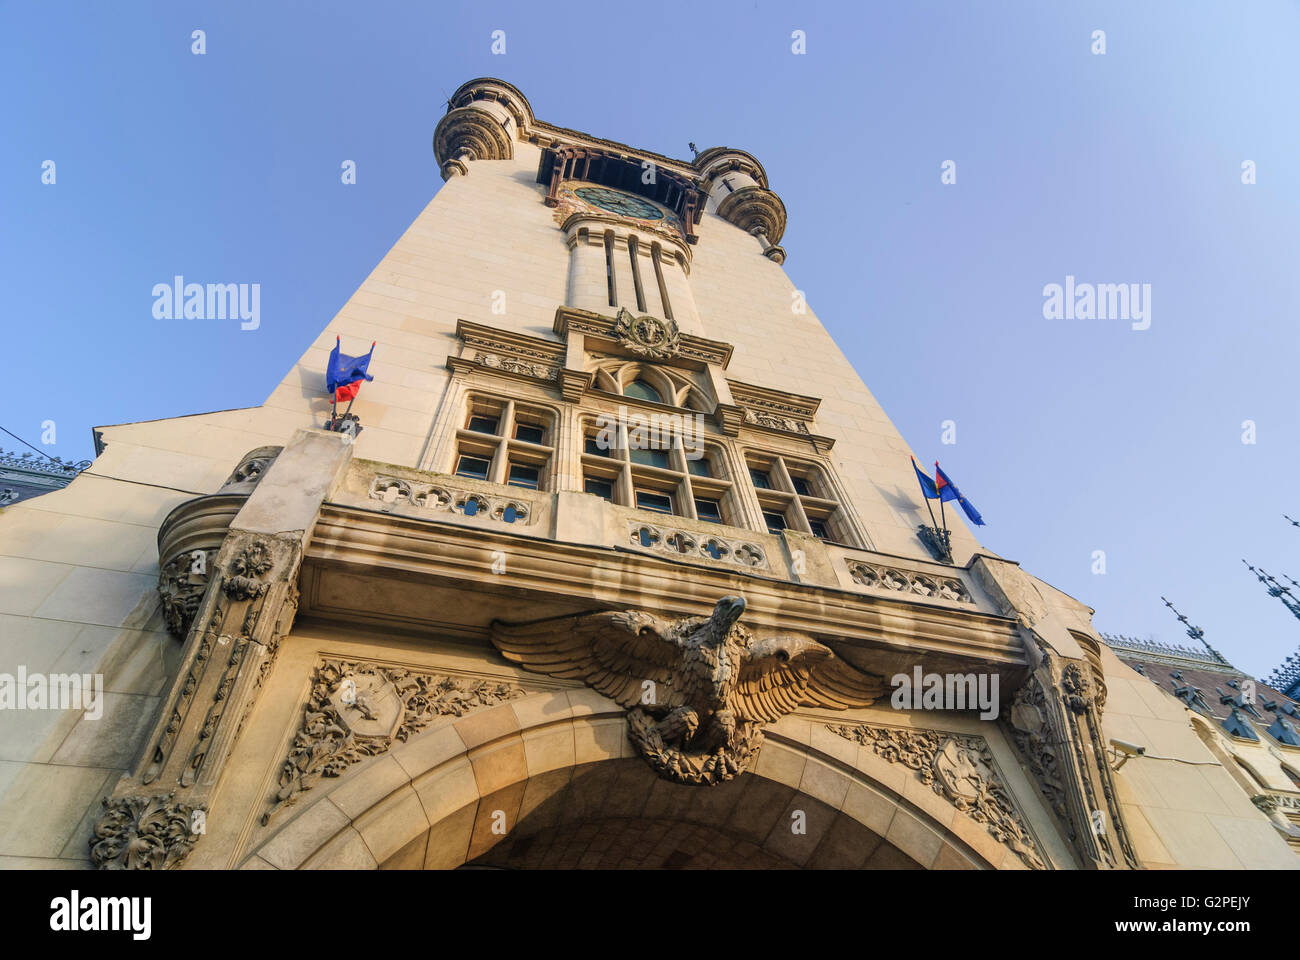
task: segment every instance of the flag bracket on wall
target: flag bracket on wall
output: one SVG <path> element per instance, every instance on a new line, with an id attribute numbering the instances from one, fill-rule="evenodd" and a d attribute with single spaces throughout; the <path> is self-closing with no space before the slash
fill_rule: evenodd
<path id="1" fill-rule="evenodd" d="M 938 527 L 924 524 L 919 524 L 917 529 L 919 538 L 936 560 L 945 563 L 953 563 L 949 531 Z"/>

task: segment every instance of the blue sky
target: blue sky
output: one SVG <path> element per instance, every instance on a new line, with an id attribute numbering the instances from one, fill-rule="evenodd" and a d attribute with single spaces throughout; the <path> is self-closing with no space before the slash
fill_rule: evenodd
<path id="1" fill-rule="evenodd" d="M 1173 641 L 1185 639 L 1158 597 L 1171 597 L 1239 667 L 1261 675 L 1298 646 L 1300 624 L 1247 573 L 1239 558 L 1300 577 L 1300 532 L 1281 518 L 1300 515 L 1296 398 L 1300 296 L 1300 13 L 1292 2 L 978 3 L 492 4 L 349 2 L 5 3 L 0 13 L 0 268 L 8 373 L 0 424 L 39 445 L 43 420 L 57 423 L 57 456 L 89 457 L 92 426 L 259 404 L 441 185 L 429 142 L 448 95 L 468 78 L 498 75 L 520 87 L 542 119 L 680 157 L 688 143 L 744 147 L 761 159 L 789 211 L 787 270 L 922 460 L 938 459 L 987 518 L 985 544 L 1096 608 L 1099 629 Z M 247 334 L 219 321 L 155 321 L 151 288 L 179 273 L 200 281 L 260 282 L 262 328 Z M 1044 320 L 1042 287 L 1070 275 L 1085 283 L 1151 283 L 1151 328 L 1136 332 L 1123 320 Z M 340 163 L 356 160 L 358 184 L 340 186 Z M 206 30 L 206 55 L 190 53 L 193 29 Z M 506 55 L 490 53 L 492 30 L 506 31 Z M 942 421 L 956 421 L 956 445 L 940 444 Z M 791 54 L 792 31 L 806 31 L 807 54 Z M 42 161 L 55 160 L 57 183 L 41 184 Z M 1092 54 L 1092 31 L 1105 30 L 1106 54 Z M 956 162 L 956 184 L 939 182 L 945 160 Z M 1106 574 L 1093 574 L 1093 551 L 1106 551 Z M 1240 182 L 1245 160 L 1256 164 L 1256 184 Z M 1244 420 L 1255 421 L 1256 443 L 1242 443 Z"/>

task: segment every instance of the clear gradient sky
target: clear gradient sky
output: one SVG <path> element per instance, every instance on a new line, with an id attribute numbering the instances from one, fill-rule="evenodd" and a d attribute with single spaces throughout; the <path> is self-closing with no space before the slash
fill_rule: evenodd
<path id="1" fill-rule="evenodd" d="M 449 93 L 471 77 L 498 76 L 520 87 L 541 119 L 682 158 L 694 143 L 742 147 L 759 158 L 789 210 L 787 271 L 923 461 L 939 460 L 987 519 L 985 545 L 1096 608 L 1098 629 L 1175 642 L 1186 640 L 1159 595 L 1170 596 L 1238 667 L 1262 675 L 1300 644 L 1300 624 L 1241 567 L 1240 557 L 1300 579 L 1300 531 L 1281 518 L 1300 515 L 1297 379 L 1300 375 L 1300 10 L 1291 2 L 1159 2 L 657 3 L 174 2 L 42 3 L 0 0 L 0 283 L 6 366 L 0 424 L 39 445 L 43 420 L 57 423 L 56 456 L 90 457 L 92 426 L 260 404 L 440 186 L 430 140 Z M 153 319 L 151 288 L 179 273 L 192 281 L 261 283 L 261 329 L 242 333 L 236 322 Z M 1043 288 L 1070 275 L 1085 283 L 1151 283 L 1151 328 L 1136 332 L 1123 320 L 1044 320 Z M 357 185 L 340 184 L 342 161 L 356 161 Z M 956 445 L 941 445 L 942 421 L 956 421 Z M 206 54 L 191 54 L 192 30 L 206 31 Z M 56 161 L 56 184 L 42 185 L 42 161 Z M 792 31 L 806 32 L 806 55 L 791 53 Z M 490 52 L 493 30 L 506 31 L 505 55 Z M 940 183 L 945 160 L 956 161 L 956 184 Z M 1105 30 L 1106 54 L 1093 55 L 1093 30 Z M 1242 184 L 1242 161 L 1254 161 L 1257 183 Z M 1094 550 L 1106 551 L 1106 574 L 1093 574 Z M 1255 421 L 1256 443 L 1242 443 L 1244 420 Z"/>

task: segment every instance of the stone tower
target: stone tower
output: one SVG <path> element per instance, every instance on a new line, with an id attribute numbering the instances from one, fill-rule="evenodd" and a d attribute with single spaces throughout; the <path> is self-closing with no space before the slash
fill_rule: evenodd
<path id="1" fill-rule="evenodd" d="M 737 866 L 1038 868 L 1293 865 L 1295 858 L 1245 796 L 1235 805 L 1212 762 L 1173 791 L 1154 787 L 1175 765 L 1138 758 L 1116 773 L 1109 739 L 1158 743 L 1151 753 L 1211 760 L 1172 697 L 1161 699 L 1099 641 L 1087 608 L 988 552 L 954 519 L 949 555 L 917 536 L 928 519 L 903 439 L 783 272 L 786 210 L 756 157 L 722 146 L 681 161 L 542 122 L 515 86 L 486 78 L 459 87 L 432 139 L 444 186 L 260 407 L 98 428 L 96 461 L 65 489 L 7 508 L 0 520 L 0 669 L 18 676 L 103 675 L 98 703 L 0 713 L 0 854 L 6 864 L 171 867 Z M 323 378 L 332 346 L 360 354 L 374 341 L 374 362 L 353 408 L 362 430 L 336 430 Z M 899 676 L 969 679 L 969 702 L 892 700 Z M 995 692 L 994 710 L 973 711 L 975 687 Z"/>

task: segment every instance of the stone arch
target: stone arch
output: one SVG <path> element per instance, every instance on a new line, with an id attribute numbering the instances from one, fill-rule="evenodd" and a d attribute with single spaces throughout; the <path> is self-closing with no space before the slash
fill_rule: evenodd
<path id="1" fill-rule="evenodd" d="M 624 710 L 592 689 L 580 688 L 537 693 L 441 723 L 313 790 L 294 815 L 249 850 L 241 869 L 427 868 L 536 865 L 537 854 L 516 841 L 545 834 L 565 866 L 592 866 L 571 861 L 578 831 L 604 831 L 629 850 L 623 866 L 879 867 L 890 868 L 988 869 L 1017 858 L 976 830 L 963 835 L 886 785 L 815 746 L 770 733 L 752 771 L 714 788 L 674 784 L 656 777 L 628 740 Z M 643 834 L 712 855 L 712 863 L 681 863 L 682 850 L 637 853 L 632 844 Z M 803 812 L 808 831 L 800 836 L 790 829 L 795 810 Z M 722 839 L 731 844 L 719 860 Z M 492 829 L 504 820 L 505 835 Z"/>

